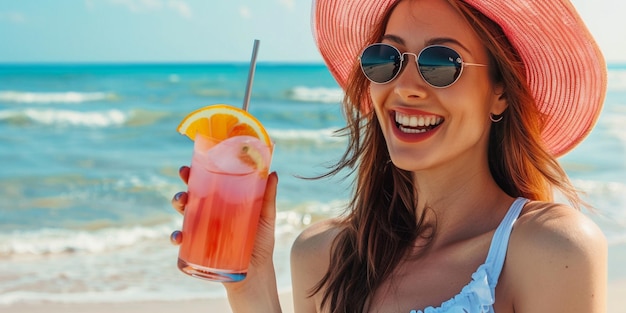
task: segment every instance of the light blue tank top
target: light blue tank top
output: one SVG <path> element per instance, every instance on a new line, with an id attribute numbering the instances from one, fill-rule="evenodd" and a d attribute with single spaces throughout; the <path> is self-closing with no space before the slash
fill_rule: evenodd
<path id="1" fill-rule="evenodd" d="M 517 219 L 527 199 L 521 198 L 517 198 L 509 209 L 506 215 L 496 230 L 494 234 L 486 260 L 472 275 L 472 280 L 467 285 L 463 287 L 461 292 L 452 298 L 444 302 L 438 307 L 428 307 L 423 310 L 411 310 L 410 313 L 493 313 L 493 305 L 495 301 L 495 290 L 503 265 L 506 254 L 509 239 L 514 223 Z"/>

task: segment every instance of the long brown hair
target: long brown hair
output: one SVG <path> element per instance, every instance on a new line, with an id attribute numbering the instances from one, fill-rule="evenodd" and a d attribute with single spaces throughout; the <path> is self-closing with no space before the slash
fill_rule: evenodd
<path id="1" fill-rule="evenodd" d="M 418 217 L 415 212 L 417 197 L 410 172 L 397 168 L 391 163 L 380 125 L 370 104 L 368 88 L 370 83 L 361 72 L 356 61 L 345 91 L 343 110 L 348 124 L 341 132 L 348 137 L 348 147 L 340 160 L 327 175 L 335 175 L 347 168 L 356 174 L 353 196 L 349 204 L 350 209 L 342 222 L 341 228 L 332 245 L 329 269 L 312 291 L 313 295 L 322 291 L 322 308 L 332 313 L 359 312 L 363 311 L 372 295 L 403 259 L 408 249 L 418 237 L 430 238 L 437 231 L 434 222 L 425 223 L 424 213 Z M 488 148 L 489 167 L 495 180 L 502 190 L 512 197 L 525 197 L 532 200 L 552 201 L 554 188 L 560 190 L 577 209 L 582 202 L 559 164 L 543 145 L 541 137 L 542 117 L 527 84 L 524 65 L 499 26 L 480 12 L 460 0 L 447 0 L 464 17 L 478 35 L 490 57 L 491 78 L 505 87 L 504 95 L 509 105 L 500 122 L 492 124 Z M 398 1 L 383 14 L 367 44 L 377 42 L 381 39 L 390 15 Z"/>

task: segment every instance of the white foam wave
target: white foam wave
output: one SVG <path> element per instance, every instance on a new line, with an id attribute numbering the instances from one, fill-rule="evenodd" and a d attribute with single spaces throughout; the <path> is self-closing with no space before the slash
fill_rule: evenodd
<path id="1" fill-rule="evenodd" d="M 626 108 L 623 106 L 614 105 L 616 106 L 607 107 L 602 117 L 602 123 L 607 127 L 610 134 L 621 140 L 625 147 L 626 145 L 626 130 L 623 125 L 626 118 Z M 626 90 L 626 79 L 625 81 L 624 90 Z"/>
<path id="2" fill-rule="evenodd" d="M 616 70 L 618 69 L 608 70 L 608 90 L 613 91 L 622 91 L 626 90 L 626 69 L 624 69 Z"/>
<path id="3" fill-rule="evenodd" d="M 338 128 L 326 128 L 322 129 L 290 129 L 284 130 L 272 129 L 268 129 L 271 138 L 278 142 L 288 143 L 293 142 L 301 142 L 311 143 L 311 142 L 320 144 L 327 143 L 341 143 L 345 141 L 345 137 L 337 137 L 334 133 Z"/>
<path id="4" fill-rule="evenodd" d="M 159 225 L 151 227 L 137 226 L 122 228 L 108 228 L 92 231 L 49 228 L 32 231 L 17 231 L 10 233 L 0 234 L 0 257 L 11 257 L 28 255 L 35 256 L 81 252 L 92 253 L 100 253 L 134 245 L 147 240 L 167 238 L 173 229 L 173 224 Z"/>
<path id="5" fill-rule="evenodd" d="M 85 112 L 69 110 L 49 109 L 34 109 L 31 108 L 23 110 L 8 110 L 0 111 L 0 121 L 5 120 L 22 122 L 25 120 L 41 124 L 48 125 L 75 126 L 98 127 L 106 127 L 123 125 L 128 120 L 129 116 L 125 113 L 119 110 L 114 110 Z"/>
<path id="6" fill-rule="evenodd" d="M 118 97 L 113 93 L 101 92 L 76 92 L 72 91 L 62 92 L 33 92 L 11 91 L 0 91 L 0 101 L 20 103 L 80 103 L 92 101 L 110 100 L 114 100 Z"/>
<path id="7" fill-rule="evenodd" d="M 344 94 L 341 88 L 326 88 L 322 87 L 314 88 L 299 86 L 295 87 L 289 91 L 289 98 L 292 100 L 304 102 L 310 102 L 333 103 L 339 103 L 342 101 Z"/>
<path id="8" fill-rule="evenodd" d="M 181 219 L 177 218 L 170 223 L 152 227 L 109 228 L 96 231 L 79 231 L 52 229 L 0 235 L 0 249 L 11 247 L 13 254 L 5 257 L 0 251 L 0 268 L 12 267 L 11 271 L 0 271 L 0 312 L 3 305 L 44 302 L 65 303 L 118 303 L 163 300 L 169 301 L 225 297 L 224 289 L 218 284 L 213 285 L 184 275 L 175 267 L 178 248 L 168 243 L 169 233 L 182 225 Z M 289 251 L 296 234 L 308 222 L 306 213 L 301 214 L 284 212 L 278 215 L 276 258 L 278 288 L 285 289 L 290 288 Z"/>
<path id="9" fill-rule="evenodd" d="M 623 209 L 626 199 L 626 183 L 617 181 L 604 181 L 598 180 L 577 178 L 572 180 L 572 184 L 584 192 L 583 198 L 591 204 L 596 209 L 595 213 L 590 214 L 590 217 L 596 221 L 605 234 L 610 245 L 626 242 L 626 213 Z"/>

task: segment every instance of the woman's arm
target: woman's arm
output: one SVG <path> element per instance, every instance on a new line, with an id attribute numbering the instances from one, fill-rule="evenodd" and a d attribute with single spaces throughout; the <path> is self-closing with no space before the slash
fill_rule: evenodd
<path id="1" fill-rule="evenodd" d="M 294 243 L 291 252 L 291 271 L 294 308 L 296 313 L 312 313 L 320 311 L 321 297 L 322 293 L 312 294 L 313 289 L 319 282 L 326 272 L 329 266 L 330 250 L 333 241 L 338 232 L 339 228 L 338 223 L 333 219 L 328 219 L 312 225 L 300 234 Z"/>

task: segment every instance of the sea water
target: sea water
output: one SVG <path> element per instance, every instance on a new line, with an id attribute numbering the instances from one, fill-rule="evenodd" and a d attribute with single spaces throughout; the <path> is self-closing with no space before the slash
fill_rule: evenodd
<path id="1" fill-rule="evenodd" d="M 241 106 L 248 70 L 247 64 L 124 64 L 120 65 L 1 65 L 0 73 L 0 304 L 49 301 L 66 303 L 196 299 L 225 296 L 221 285 L 190 278 L 176 268 L 178 248 L 169 244 L 169 234 L 182 226 L 182 217 L 171 208 L 170 201 L 175 193 L 186 188 L 178 176 L 178 168 L 191 161 L 193 142 L 176 132 L 176 127 L 186 114 L 203 106 L 219 103 Z M 332 134 L 345 124 L 339 104 L 343 93 L 322 64 L 261 64 L 257 66 L 250 110 L 266 127 L 275 144 L 271 168 L 279 173 L 277 236 L 275 256 L 279 289 L 290 290 L 289 249 L 294 238 L 307 224 L 341 213 L 352 187 L 340 178 L 313 181 L 300 179 L 325 173 L 327 165 L 337 160 L 346 146 L 346 140 Z M 603 112 L 595 129 L 578 148 L 560 159 L 575 185 L 587 193 L 586 199 L 597 208 L 598 214 L 592 216 L 604 231 L 612 248 L 626 242 L 626 66 L 610 65 L 609 70 L 609 88 Z M 618 263 L 611 261 L 610 275 L 626 275 Z"/>

